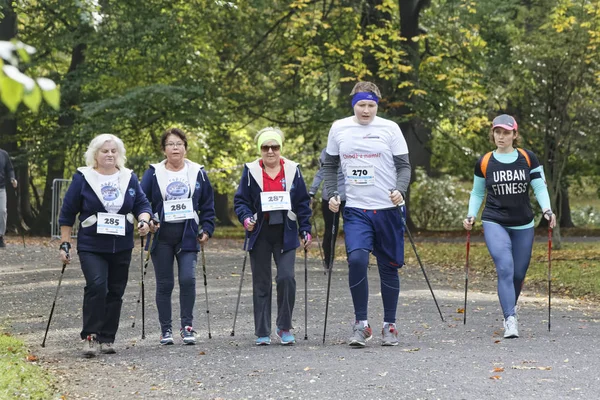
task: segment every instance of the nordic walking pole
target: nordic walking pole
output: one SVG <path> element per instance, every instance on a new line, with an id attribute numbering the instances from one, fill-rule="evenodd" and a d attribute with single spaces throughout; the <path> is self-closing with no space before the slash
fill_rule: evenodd
<path id="1" fill-rule="evenodd" d="M 51 309 L 48 321 L 43 340 L 41 347 L 45 347 L 46 340 L 50 325 L 55 307 L 56 302 L 64 273 L 67 263 L 63 263 L 63 264 L 60 276 L 53 303 Z M 67 258 L 69 254 L 67 251 Z"/>
<path id="2" fill-rule="evenodd" d="M 470 241 L 470 230 L 467 230 L 466 248 L 466 252 L 465 275 L 465 286 L 464 301 L 464 305 L 463 324 L 466 325 L 467 313 L 467 301 L 468 285 L 469 263 Z"/>
<path id="3" fill-rule="evenodd" d="M 417 251 L 413 238 L 407 226 L 406 221 L 404 217 L 404 212 L 403 212 L 405 205 L 404 201 L 398 204 L 401 220 L 408 236 L 417 259 L 426 281 L 440 316 L 443 322 L 445 321 L 438 303 L 425 270 L 422 263 Z M 396 189 L 390 190 L 392 191 Z"/>
<path id="4" fill-rule="evenodd" d="M 149 264 L 152 247 L 153 239 L 155 234 L 149 231 L 148 247 L 149 249 L 146 254 L 146 258 L 143 265 L 143 271 L 140 283 L 140 292 L 138 296 L 136 304 L 136 308 L 134 316 L 134 320 L 131 327 L 134 328 L 135 326 L 138 312 L 140 303 L 143 295 L 145 295 L 144 290 L 144 279 L 147 273 L 147 269 Z M 158 218 L 153 218 L 152 221 L 156 225 L 160 224 Z M 145 306 L 145 302 L 141 305 Z M 142 242 L 142 249 L 143 247 L 143 239 Z M 142 260 L 143 258 L 143 251 L 142 253 Z"/>
<path id="5" fill-rule="evenodd" d="M 142 314 L 142 339 L 145 339 L 145 299 L 144 276 L 144 259 L 143 255 L 144 251 L 144 239 L 141 235 L 141 256 L 140 261 L 141 271 L 140 269 L 141 275 L 141 292 Z M 148 254 L 151 252 L 149 250 Z"/>
<path id="6" fill-rule="evenodd" d="M 548 330 L 550 333 L 551 327 L 551 272 L 551 262 L 552 240 L 552 229 L 549 225 L 548 232 Z"/>
<path id="7" fill-rule="evenodd" d="M 321 259 L 324 267 L 326 267 L 325 263 L 324 256 L 322 248 L 318 235 L 318 229 L 316 223 L 316 219 L 314 215 L 313 216 L 313 221 L 315 236 L 318 246 Z M 324 273 L 326 274 L 326 270 Z"/>
<path id="8" fill-rule="evenodd" d="M 336 218 L 340 219 L 339 218 L 339 209 L 338 212 L 334 213 L 334 220 L 332 226 L 332 233 L 331 246 L 330 261 L 328 271 L 328 280 L 326 300 L 326 305 L 324 325 L 323 338 L 323 345 L 325 342 L 326 332 L 329 303 L 331 282 L 331 278 L 333 270 L 334 256 L 335 252 L 336 230 Z M 333 197 L 339 200 L 339 194 L 336 190 Z"/>
<path id="9" fill-rule="evenodd" d="M 208 336 L 210 340 L 212 338 L 210 324 L 210 317 L 209 306 L 207 286 L 206 262 L 205 257 L 204 244 L 201 244 L 201 249 L 202 263 L 204 283 L 206 302 L 206 311 L 208 327 Z M 200 238 L 203 233 L 204 232 L 200 231 L 198 237 L 199 235 Z"/>
<path id="10" fill-rule="evenodd" d="M 308 316 L 307 307 L 308 309 L 307 290 L 308 275 L 307 266 L 307 249 L 308 248 L 304 247 L 304 274 L 305 290 L 305 294 L 304 298 L 305 302 L 305 310 L 304 308 L 305 314 L 305 331 L 304 340 L 308 340 L 307 331 L 307 324 Z M 307 235 L 306 234 L 304 238 L 305 240 L 305 244 L 307 239 Z"/>
<path id="11" fill-rule="evenodd" d="M 25 237 L 25 227 L 23 226 L 24 222 L 22 218 L 21 212 L 18 212 L 18 217 L 20 221 L 21 229 L 22 243 L 23 241 L 23 247 L 26 248 Z M 17 206 L 17 210 L 20 210 L 21 205 L 20 204 L 20 197 L 18 192 L 19 188 L 14 188 L 14 192 L 16 197 Z M 17 224 L 17 234 L 19 229 Z"/>
<path id="12" fill-rule="evenodd" d="M 151 233 L 149 233 L 150 237 L 148 240 L 149 251 L 146 252 L 146 257 L 142 269 L 142 277 L 140 283 L 140 292 L 138 296 L 136 304 L 136 308 L 134 316 L 134 320 L 131 327 L 134 328 L 135 326 L 140 303 L 145 307 L 145 302 L 142 302 L 145 293 L 144 294 L 145 289 L 143 283 L 144 283 L 144 279 L 147 273 L 147 269 L 149 264 L 152 244 L 154 235 Z M 142 247 L 143 249 L 143 244 Z"/>
<path id="13" fill-rule="evenodd" d="M 230 334 L 230 336 L 235 336 L 235 328 L 239 307 L 240 301 L 243 282 L 244 278 L 244 275 L 248 253 L 246 249 L 248 241 L 249 233 L 246 233 L 246 235 L 244 243 L 244 253 L 245 251 L 243 262 L 239 287 L 237 301 L 232 330 Z"/>

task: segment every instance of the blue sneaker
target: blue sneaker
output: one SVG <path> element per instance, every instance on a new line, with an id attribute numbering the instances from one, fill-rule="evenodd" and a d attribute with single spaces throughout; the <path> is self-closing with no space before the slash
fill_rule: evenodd
<path id="1" fill-rule="evenodd" d="M 174 341 L 171 328 L 166 330 L 166 331 L 161 334 L 160 339 L 160 344 L 163 345 L 173 345 L 174 343 Z"/>
<path id="2" fill-rule="evenodd" d="M 271 344 L 271 340 L 270 337 L 266 336 L 264 337 L 258 337 L 256 340 L 256 345 L 261 346 L 269 345 Z"/>
<path id="3" fill-rule="evenodd" d="M 278 328 L 276 331 L 276 335 L 280 338 L 282 346 L 283 345 L 290 345 L 295 344 L 296 341 L 294 335 L 288 330 L 283 330 Z"/>
<path id="4" fill-rule="evenodd" d="M 196 339 L 195 335 L 196 333 L 191 326 L 185 326 L 181 331 L 180 333 L 183 340 L 183 344 L 186 345 L 195 345 L 196 343 Z"/>

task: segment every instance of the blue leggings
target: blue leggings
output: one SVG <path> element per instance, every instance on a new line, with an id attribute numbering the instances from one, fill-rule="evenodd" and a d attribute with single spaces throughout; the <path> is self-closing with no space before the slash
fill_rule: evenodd
<path id="1" fill-rule="evenodd" d="M 505 319 L 516 314 L 516 304 L 522 288 L 531 258 L 534 235 L 534 228 L 520 229 L 510 229 L 497 224 L 483 221 L 483 227 L 486 244 L 495 264 L 498 278 L 498 295 Z"/>
<path id="2" fill-rule="evenodd" d="M 367 276 L 369 257 L 369 251 L 365 249 L 358 249 L 348 253 L 349 273 L 349 284 L 355 310 L 355 316 L 356 320 L 367 320 L 368 310 L 368 298 L 369 292 Z M 398 267 L 382 262 L 378 257 L 378 268 L 380 277 L 382 298 L 384 310 L 384 322 L 391 323 L 396 323 L 396 318 L 397 305 L 400 289 L 400 281 L 398 271 Z"/>

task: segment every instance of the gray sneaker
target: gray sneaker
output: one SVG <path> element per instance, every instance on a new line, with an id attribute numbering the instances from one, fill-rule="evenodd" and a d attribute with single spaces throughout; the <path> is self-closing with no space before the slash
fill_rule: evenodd
<path id="1" fill-rule="evenodd" d="M 163 345 L 173 345 L 174 343 L 174 341 L 171 328 L 166 330 L 166 331 L 161 334 L 160 339 L 160 344 Z"/>
<path id="2" fill-rule="evenodd" d="M 518 322 L 516 316 L 509 316 L 504 322 L 504 326 L 505 330 L 504 334 L 504 338 L 517 338 L 519 337 L 518 328 Z"/>
<path id="3" fill-rule="evenodd" d="M 196 339 L 195 335 L 196 333 L 191 326 L 185 326 L 181 331 L 181 336 L 183 340 L 184 345 L 195 345 L 196 343 Z"/>
<path id="4" fill-rule="evenodd" d="M 83 341 L 83 355 L 87 357 L 92 357 L 96 356 L 97 352 L 97 346 L 98 342 L 96 340 L 96 336 L 93 334 L 89 334 Z"/>
<path id="5" fill-rule="evenodd" d="M 382 332 L 382 346 L 396 346 L 399 344 L 398 339 L 398 332 L 395 325 L 390 323 L 385 323 Z"/>
<path id="6" fill-rule="evenodd" d="M 359 322 L 357 320 L 353 326 L 353 334 L 349 341 L 349 345 L 353 347 L 366 347 L 366 342 L 372 338 L 372 329 L 368 326 L 364 326 Z"/>
<path id="7" fill-rule="evenodd" d="M 99 343 L 98 345 L 99 351 L 100 353 L 105 354 L 115 354 L 116 352 L 115 348 L 113 343 Z"/>

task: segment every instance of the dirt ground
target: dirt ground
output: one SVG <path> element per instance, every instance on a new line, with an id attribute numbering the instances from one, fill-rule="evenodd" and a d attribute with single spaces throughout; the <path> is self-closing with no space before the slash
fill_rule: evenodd
<path id="1" fill-rule="evenodd" d="M 65 272 L 45 349 L 40 346 L 62 267 L 57 256 L 58 241 L 29 238 L 25 249 L 19 237 L 9 237 L 7 247 L 0 250 L 0 290 L 3 300 L 0 325 L 27 343 L 39 358 L 39 363 L 58 379 L 58 392 L 67 399 L 197 398 L 202 399 L 339 399 L 345 397 L 363 399 L 405 398 L 410 399 L 597 399 L 600 388 L 600 348 L 598 341 L 600 310 L 595 304 L 554 297 L 552 307 L 552 330 L 548 332 L 547 294 L 524 289 L 519 316 L 521 339 L 502 340 L 502 320 L 493 279 L 472 276 L 470 282 L 467 325 L 463 325 L 463 315 L 456 311 L 464 305 L 464 271 L 440 271 L 424 262 L 445 320 L 442 322 L 418 265 L 407 265 L 401 271 L 401 293 L 398 311 L 399 347 L 380 347 L 380 328 L 383 314 L 376 266 L 369 270 L 370 290 L 369 320 L 376 334 L 365 349 L 355 350 L 347 345 L 353 317 L 345 263 L 340 257 L 333 272 L 326 341 L 322 345 L 327 279 L 317 258 L 308 259 L 308 324 L 304 322 L 305 301 L 304 264 L 302 253 L 296 259 L 297 295 L 294 320 L 297 344 L 291 347 L 279 345 L 274 335 L 271 347 L 254 346 L 250 268 L 247 264 L 239 313 L 234 338 L 231 333 L 243 258 L 242 241 L 212 239 L 206 251 L 210 323 L 212 339 L 208 338 L 207 310 L 201 268 L 197 272 L 197 296 L 194 325 L 200 342 L 195 346 L 183 346 L 177 337 L 176 345 L 163 347 L 157 344 L 160 335 L 154 298 L 154 274 L 150 266 L 146 279 L 145 340 L 141 339 L 141 320 L 132 328 L 139 289 L 140 267 L 140 248 L 135 247 L 116 345 L 117 354 L 85 359 L 80 354 L 81 307 L 84 283 L 77 257 Z M 179 316 L 177 287 L 173 296 L 173 316 Z M 436 245 L 430 238 L 416 247 Z"/>

